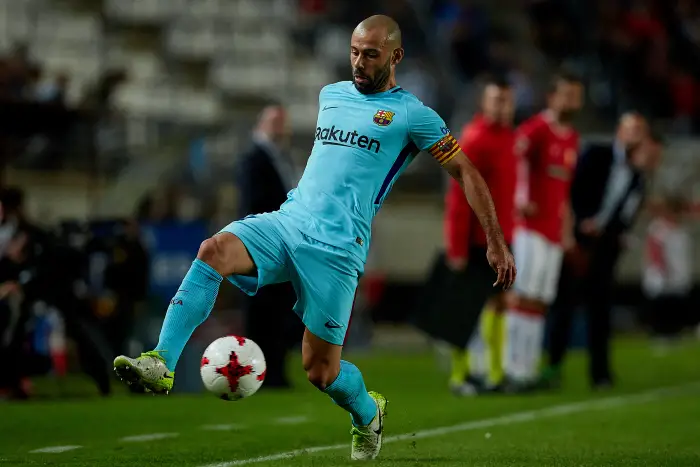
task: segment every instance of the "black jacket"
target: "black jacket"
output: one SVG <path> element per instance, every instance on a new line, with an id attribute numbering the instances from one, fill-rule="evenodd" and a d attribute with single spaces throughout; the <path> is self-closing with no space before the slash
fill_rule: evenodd
<path id="1" fill-rule="evenodd" d="M 247 215 L 275 211 L 285 202 L 288 190 L 284 179 L 284 175 L 279 172 L 274 162 L 273 156 L 266 147 L 254 142 L 247 151 L 242 154 L 236 172 L 236 177 L 239 194 L 239 207 L 238 214 L 240 219 Z"/>
<path id="2" fill-rule="evenodd" d="M 592 144 L 585 149 L 580 156 L 572 183 L 571 194 L 571 205 L 575 218 L 574 230 L 577 241 L 583 245 L 590 245 L 594 240 L 580 231 L 580 222 L 593 217 L 602 209 L 608 182 L 611 176 L 615 160 L 613 144 Z M 617 204 L 602 232 L 601 237 L 616 241 L 619 237 L 630 229 L 636 218 L 644 201 L 646 185 L 644 174 L 632 168 L 632 179 L 630 185 Z"/>

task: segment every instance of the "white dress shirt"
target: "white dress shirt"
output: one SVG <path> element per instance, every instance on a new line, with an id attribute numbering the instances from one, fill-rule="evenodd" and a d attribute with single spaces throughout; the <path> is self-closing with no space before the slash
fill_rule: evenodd
<path id="1" fill-rule="evenodd" d="M 607 182 L 601 208 L 594 218 L 599 229 L 603 230 L 610 220 L 625 194 L 628 190 L 633 179 L 633 171 L 628 163 L 626 153 L 624 147 L 620 142 L 616 140 L 613 146 L 613 153 L 614 159 L 610 175 Z M 634 212 L 634 203 L 632 199 L 629 206 L 624 206 L 623 211 L 630 212 Z M 635 201 L 638 204 L 640 200 Z"/>

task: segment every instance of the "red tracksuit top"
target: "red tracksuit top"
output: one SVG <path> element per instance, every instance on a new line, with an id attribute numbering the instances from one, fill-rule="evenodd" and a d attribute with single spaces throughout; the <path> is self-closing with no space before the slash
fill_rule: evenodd
<path id="1" fill-rule="evenodd" d="M 515 194 L 517 179 L 517 158 L 514 150 L 515 134 L 514 129 L 491 123 L 478 114 L 472 121 L 463 127 L 459 142 L 463 151 L 480 172 L 492 195 L 498 218 L 507 242 L 511 244 L 515 220 Z M 459 183 L 451 178 L 445 198 L 445 236 L 447 257 L 454 259 L 468 259 L 469 247 L 487 247 L 485 233 L 469 204 Z"/>

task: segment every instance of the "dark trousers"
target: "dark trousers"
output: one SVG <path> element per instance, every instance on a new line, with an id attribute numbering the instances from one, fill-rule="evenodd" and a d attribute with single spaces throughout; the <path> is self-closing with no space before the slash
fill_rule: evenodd
<path id="1" fill-rule="evenodd" d="M 610 358 L 611 314 L 612 287 L 615 267 L 621 249 L 611 242 L 588 250 L 583 250 L 577 255 L 578 261 L 572 254 L 565 257 L 561 275 L 557 297 L 550 310 L 551 325 L 549 329 L 548 350 L 551 366 L 559 366 L 563 362 L 569 345 L 572 323 L 576 309 L 580 306 L 585 310 L 587 321 L 587 345 L 589 356 L 589 376 L 593 385 L 611 381 Z"/>
<path id="2" fill-rule="evenodd" d="M 648 320 L 652 335 L 656 337 L 674 337 L 681 333 L 686 326 L 690 325 L 692 321 L 688 313 L 690 307 L 686 296 L 682 295 L 665 294 L 652 298 L 647 302 Z"/>
<path id="3" fill-rule="evenodd" d="M 262 287 L 255 296 L 245 298 L 247 336 L 257 343 L 265 354 L 267 369 L 264 387 L 285 387 L 289 385 L 285 369 L 287 356 L 292 345 L 300 340 L 303 329 L 303 325 L 293 311 L 293 307 L 296 301 L 296 295 L 290 282 Z"/>

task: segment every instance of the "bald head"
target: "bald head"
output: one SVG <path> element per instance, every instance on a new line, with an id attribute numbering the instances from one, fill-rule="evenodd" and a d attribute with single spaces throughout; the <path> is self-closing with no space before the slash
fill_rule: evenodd
<path id="1" fill-rule="evenodd" d="M 353 34 L 365 35 L 367 34 L 376 33 L 384 39 L 382 45 L 393 49 L 401 47 L 402 42 L 401 35 L 401 31 L 397 22 L 391 17 L 384 15 L 374 15 L 367 18 L 357 25 Z"/>
<path id="2" fill-rule="evenodd" d="M 396 86 L 395 73 L 395 68 L 405 55 L 401 44 L 401 31 L 396 21 L 386 15 L 375 15 L 366 19 L 357 25 L 352 35 L 351 42 L 351 63 L 353 70 L 353 81 L 356 89 L 363 94 L 372 94 L 386 91 Z"/>
<path id="3" fill-rule="evenodd" d="M 644 124 L 646 120 L 644 116 L 637 112 L 626 112 L 620 117 L 619 122 L 620 125 L 623 126 L 635 125 Z"/>
<path id="4" fill-rule="evenodd" d="M 629 112 L 622 115 L 618 124 L 617 139 L 624 144 L 628 151 L 636 149 L 648 135 L 649 131 L 648 122 L 641 114 L 634 112 Z"/>

